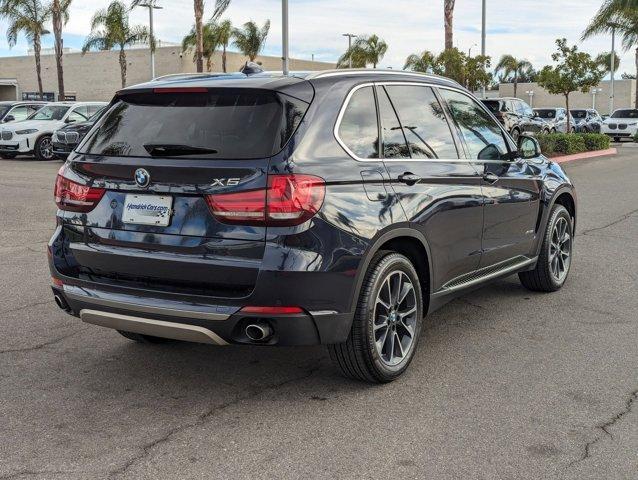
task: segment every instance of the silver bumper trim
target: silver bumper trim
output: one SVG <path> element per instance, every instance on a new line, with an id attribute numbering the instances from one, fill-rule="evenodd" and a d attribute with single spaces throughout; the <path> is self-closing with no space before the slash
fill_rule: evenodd
<path id="1" fill-rule="evenodd" d="M 80 311 L 80 317 L 83 322 L 108 328 L 141 334 L 189 342 L 209 344 L 221 346 L 229 344 L 213 332 L 203 327 L 197 326 L 136 317 L 94 310 L 84 309 Z"/>

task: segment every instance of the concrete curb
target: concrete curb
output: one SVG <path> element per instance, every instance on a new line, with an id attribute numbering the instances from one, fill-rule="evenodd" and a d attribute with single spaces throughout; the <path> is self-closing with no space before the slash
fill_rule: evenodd
<path id="1" fill-rule="evenodd" d="M 562 163 L 569 162 L 577 160 L 593 158 L 604 156 L 617 154 L 617 148 L 608 148 L 610 149 L 579 153 L 579 154 L 568 155 L 555 157 L 550 157 L 551 161 L 558 163 Z"/>

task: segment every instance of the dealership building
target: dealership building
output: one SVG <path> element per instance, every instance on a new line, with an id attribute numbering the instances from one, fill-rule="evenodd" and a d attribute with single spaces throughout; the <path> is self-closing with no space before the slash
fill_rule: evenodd
<path id="1" fill-rule="evenodd" d="M 121 81 L 118 52 L 114 50 L 83 53 L 66 49 L 64 57 L 64 68 L 65 92 L 68 99 L 82 101 L 109 101 L 121 85 Z M 38 95 L 38 89 L 34 55 L 0 58 L 0 100 L 12 100 L 31 99 Z M 156 76 L 179 73 L 188 73 L 196 71 L 192 52 L 182 52 L 181 46 L 164 44 L 156 49 L 155 62 Z M 132 48 L 127 50 L 127 86 L 145 82 L 150 79 L 150 54 L 147 48 Z M 41 58 L 43 87 L 45 98 L 50 100 L 57 99 L 57 75 L 55 57 L 52 50 L 44 50 Z M 334 63 L 317 62 L 292 58 L 289 63 L 292 71 L 324 70 L 336 67 Z M 248 58 L 238 52 L 227 52 L 227 72 L 237 72 Z M 282 60 L 277 57 L 261 56 L 256 59 L 265 70 L 282 71 Z M 221 71 L 221 53 L 217 52 L 211 59 L 213 71 Z"/>
<path id="2" fill-rule="evenodd" d="M 585 109 L 595 108 L 601 114 L 609 114 L 611 81 L 603 81 L 595 88 L 590 89 L 587 93 L 579 92 L 570 93 L 570 109 Z M 542 108 L 565 107 L 565 97 L 561 95 L 552 95 L 536 83 L 518 83 L 517 88 L 517 97 L 525 101 L 535 108 Z M 636 79 L 622 79 L 614 81 L 614 108 L 634 108 L 636 99 Z M 514 97 L 513 83 L 499 84 L 498 97 Z"/>

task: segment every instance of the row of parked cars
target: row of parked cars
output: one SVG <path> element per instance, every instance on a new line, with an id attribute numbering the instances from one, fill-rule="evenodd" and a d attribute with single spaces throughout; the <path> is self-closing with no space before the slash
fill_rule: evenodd
<path id="1" fill-rule="evenodd" d="M 610 116 L 602 116 L 594 109 L 573 109 L 568 113 L 565 108 L 537 108 L 533 109 L 523 100 L 516 98 L 483 99 L 483 102 L 500 121 L 511 134 L 516 141 L 521 134 L 550 133 L 566 133 L 568 129 L 568 124 L 571 123 L 571 131 L 583 133 L 603 133 L 609 135 L 616 141 L 629 137 L 633 138 L 638 130 L 638 109 L 618 109 Z"/>
<path id="2" fill-rule="evenodd" d="M 35 156 L 39 160 L 51 160 L 55 158 L 66 158 L 89 130 L 104 110 L 107 104 L 103 102 L 53 102 L 18 101 L 14 102 L 0 102 L 0 158 L 11 159 L 19 155 Z"/>

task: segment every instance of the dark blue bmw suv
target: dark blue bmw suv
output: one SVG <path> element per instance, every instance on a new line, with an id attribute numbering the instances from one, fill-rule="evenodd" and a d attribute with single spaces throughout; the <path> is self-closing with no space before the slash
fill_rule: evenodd
<path id="1" fill-rule="evenodd" d="M 517 146 L 491 113 L 465 89 L 449 79 L 406 72 L 367 70 L 346 70 L 284 76 L 269 74 L 177 78 L 130 87 L 118 92 L 101 118 L 59 171 L 55 187 L 58 226 L 47 248 L 57 306 L 85 322 L 114 329 L 133 341 L 159 343 L 168 339 L 214 344 L 287 345 L 327 345 L 335 364 L 346 376 L 371 382 L 388 382 L 403 374 L 414 356 L 425 316 L 458 295 L 494 279 L 517 273 L 525 286 L 535 291 L 554 291 L 562 287 L 570 269 L 576 217 L 575 188 L 558 165 L 541 156 L 536 140 L 521 135 Z"/>

